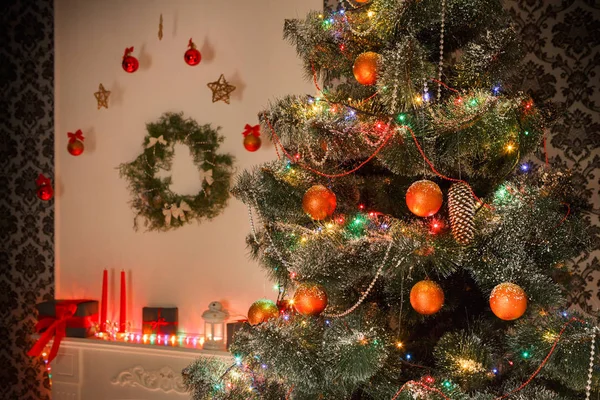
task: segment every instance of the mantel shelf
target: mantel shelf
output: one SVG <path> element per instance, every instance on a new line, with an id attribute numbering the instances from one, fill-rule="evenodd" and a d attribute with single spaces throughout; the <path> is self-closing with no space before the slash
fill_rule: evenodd
<path id="1" fill-rule="evenodd" d="M 226 351 L 208 350 L 200 348 L 180 346 L 168 344 L 164 345 L 157 344 L 153 345 L 140 343 L 120 341 L 104 340 L 93 338 L 80 338 L 66 337 L 61 342 L 61 348 L 65 348 L 85 350 L 93 350 L 105 352 L 115 352 L 133 354 L 175 356 L 179 355 L 186 358 L 193 357 L 214 357 L 226 359 L 232 359 L 232 354 Z"/>

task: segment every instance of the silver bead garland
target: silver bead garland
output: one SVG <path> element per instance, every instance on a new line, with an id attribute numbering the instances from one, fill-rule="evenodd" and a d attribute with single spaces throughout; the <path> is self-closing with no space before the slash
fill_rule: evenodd
<path id="1" fill-rule="evenodd" d="M 442 87 L 441 83 L 442 79 L 443 59 L 444 41 L 445 20 L 446 4 L 446 0 L 442 0 L 441 23 L 440 46 L 439 45 L 440 52 L 440 56 L 438 68 L 438 85 L 437 100 L 439 101 L 441 98 L 441 91 Z"/>
<path id="2" fill-rule="evenodd" d="M 591 391 L 591 387 L 592 381 L 595 351 L 595 341 L 599 330 L 598 326 L 593 328 L 590 350 L 590 360 L 588 372 L 588 378 L 586 388 L 586 400 L 590 400 Z"/>

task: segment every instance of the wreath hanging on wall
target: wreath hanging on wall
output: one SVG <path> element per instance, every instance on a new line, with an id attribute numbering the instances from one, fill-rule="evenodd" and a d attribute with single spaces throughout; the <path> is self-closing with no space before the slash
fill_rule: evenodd
<path id="1" fill-rule="evenodd" d="M 218 148 L 225 138 L 208 124 L 200 126 L 194 119 L 185 119 L 182 113 L 164 113 L 157 122 L 147 124 L 148 135 L 144 138 L 144 151 L 134 161 L 119 165 L 120 175 L 128 180 L 128 186 L 133 196 L 131 206 L 136 212 L 134 219 L 134 229 L 138 230 L 138 217 L 142 217 L 148 230 L 166 231 L 180 227 L 195 220 L 210 219 L 220 214 L 225 207 L 230 194 L 230 184 L 233 171 L 233 157 L 228 154 L 217 154 Z M 195 195 L 180 195 L 170 191 L 171 177 L 162 178 L 156 176 L 160 169 L 170 171 L 174 154 L 174 146 L 177 142 L 189 146 L 194 163 L 198 168 L 202 185 L 200 192 Z"/>

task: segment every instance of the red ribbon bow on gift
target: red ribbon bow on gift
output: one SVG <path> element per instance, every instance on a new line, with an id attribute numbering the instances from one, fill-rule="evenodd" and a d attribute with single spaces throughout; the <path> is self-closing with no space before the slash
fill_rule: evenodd
<path id="1" fill-rule="evenodd" d="M 176 322 L 167 322 L 165 318 L 161 316 L 161 309 L 159 308 L 157 312 L 157 319 L 156 321 L 152 321 L 150 322 L 151 326 L 151 330 L 154 331 L 156 330 L 158 333 L 158 329 L 162 326 L 175 325 L 178 323 Z"/>
<path id="2" fill-rule="evenodd" d="M 77 305 L 72 303 L 66 303 L 64 304 L 56 303 L 56 317 L 46 317 L 40 320 L 35 326 L 36 332 L 41 333 L 45 328 L 45 331 L 40 337 L 31 349 L 26 353 L 30 356 L 39 356 L 43 351 L 48 342 L 54 337 L 54 340 L 48 358 L 48 364 L 56 357 L 61 341 L 66 335 L 67 322 L 75 313 L 77 309 Z"/>
<path id="3" fill-rule="evenodd" d="M 74 133 L 68 132 L 69 143 L 73 143 L 77 141 L 78 140 L 83 141 L 84 139 L 84 137 L 81 130 L 79 129 Z"/>
<path id="4" fill-rule="evenodd" d="M 39 187 L 49 185 L 51 185 L 51 182 L 49 178 L 47 178 L 42 174 L 40 174 L 36 180 L 36 185 Z"/>
<path id="5" fill-rule="evenodd" d="M 128 56 L 134 51 L 134 47 L 132 46 L 133 47 L 126 48 L 124 54 L 123 58 L 127 57 Z"/>
<path id="6" fill-rule="evenodd" d="M 259 137 L 260 135 L 260 125 L 250 126 L 252 125 L 246 124 L 245 127 L 245 131 L 242 133 L 244 137 L 249 136 L 247 135 L 252 135 L 256 137 Z"/>

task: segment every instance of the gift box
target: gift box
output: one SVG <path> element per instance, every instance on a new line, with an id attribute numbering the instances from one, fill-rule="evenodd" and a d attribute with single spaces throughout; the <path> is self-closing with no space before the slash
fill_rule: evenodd
<path id="1" fill-rule="evenodd" d="M 148 307 L 144 307 L 142 311 L 142 328 L 143 334 L 177 335 L 178 327 L 178 308 Z"/>
<path id="2" fill-rule="evenodd" d="M 238 320 L 240 321 L 235 321 L 227 323 L 226 331 L 227 335 L 226 337 L 227 339 L 226 344 L 228 350 L 231 345 L 235 334 L 235 333 L 241 329 L 246 323 L 247 325 L 247 320 Z"/>
<path id="3" fill-rule="evenodd" d="M 96 333 L 96 329 L 98 322 L 98 318 L 99 302 L 95 300 L 52 300 L 37 304 L 36 308 L 38 311 L 38 321 L 49 319 L 56 320 L 58 314 L 63 315 L 66 308 L 75 305 L 76 309 L 73 314 L 66 319 L 66 327 L 65 332 L 67 337 L 76 337 L 83 338 L 92 336 Z"/>

